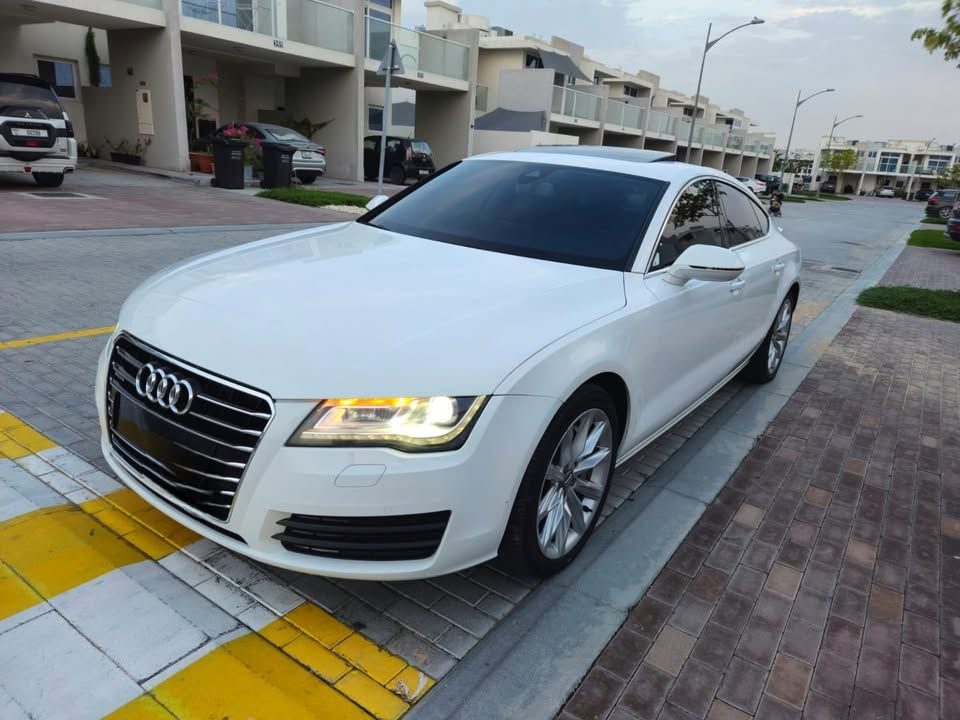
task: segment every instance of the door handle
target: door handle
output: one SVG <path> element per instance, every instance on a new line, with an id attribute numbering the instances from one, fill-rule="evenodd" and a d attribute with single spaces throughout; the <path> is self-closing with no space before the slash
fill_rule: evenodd
<path id="1" fill-rule="evenodd" d="M 777 261 L 773 267 L 773 271 L 776 275 L 782 272 L 785 267 L 785 263 L 781 261 Z"/>
<path id="2" fill-rule="evenodd" d="M 731 282 L 729 286 L 730 292 L 733 293 L 739 292 L 746 284 L 745 280 L 741 278 L 742 279 L 737 279 Z"/>

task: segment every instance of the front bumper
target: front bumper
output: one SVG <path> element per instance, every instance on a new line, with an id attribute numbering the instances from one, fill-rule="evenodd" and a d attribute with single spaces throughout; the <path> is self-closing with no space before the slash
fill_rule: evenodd
<path id="1" fill-rule="evenodd" d="M 455 571 L 486 561 L 496 555 L 519 483 L 536 446 L 560 403 L 552 398 L 525 396 L 499 396 L 490 398 L 462 449 L 450 452 L 411 454 L 380 448 L 319 448 L 285 446 L 288 439 L 316 405 L 311 401 L 275 401 L 275 412 L 244 474 L 227 521 L 218 522 L 179 501 L 125 464 L 109 445 L 105 407 L 106 368 L 112 341 L 101 356 L 96 383 L 96 401 L 102 434 L 102 452 L 119 479 L 150 503 L 192 530 L 240 554 L 264 563 L 291 570 L 335 577 L 378 580 L 425 578 Z M 283 529 L 277 522 L 293 514 L 347 517 L 392 516 L 450 511 L 450 518 L 437 551 L 428 558 L 416 560 L 347 560 L 290 551 L 272 537 Z"/>

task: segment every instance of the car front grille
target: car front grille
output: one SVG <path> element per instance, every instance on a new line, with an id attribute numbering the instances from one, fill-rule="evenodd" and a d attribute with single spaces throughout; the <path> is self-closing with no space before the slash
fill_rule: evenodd
<path id="1" fill-rule="evenodd" d="M 432 513 L 389 516 L 365 516 L 361 517 L 292 515 L 277 522 L 284 529 L 273 536 L 289 551 L 352 560 L 408 560 L 428 558 L 434 554 L 439 546 L 451 515 L 450 510 Z"/>
<path id="2" fill-rule="evenodd" d="M 124 333 L 114 344 L 108 369 L 106 402 L 110 444 L 115 453 L 132 469 L 187 506 L 220 521 L 227 520 L 241 480 L 254 451 L 273 414 L 273 402 L 265 393 L 242 386 L 170 356 Z M 158 398 L 159 384 L 146 393 L 151 369 L 157 371 L 155 378 L 171 377 L 181 388 L 176 410 L 169 405 L 170 391 Z"/>

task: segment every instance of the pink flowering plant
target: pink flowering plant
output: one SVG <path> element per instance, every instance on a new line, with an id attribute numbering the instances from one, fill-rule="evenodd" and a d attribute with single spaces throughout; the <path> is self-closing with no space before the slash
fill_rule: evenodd
<path id="1" fill-rule="evenodd" d="M 261 139 L 253 135 L 249 128 L 244 125 L 237 125 L 231 122 L 222 129 L 222 133 L 223 137 L 239 141 L 246 143 L 244 150 L 244 164 L 251 165 L 258 167 L 260 164 L 260 153 Z"/>

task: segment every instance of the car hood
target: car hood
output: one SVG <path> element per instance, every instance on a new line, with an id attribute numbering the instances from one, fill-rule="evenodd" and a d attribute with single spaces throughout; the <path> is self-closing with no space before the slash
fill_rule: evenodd
<path id="1" fill-rule="evenodd" d="M 490 394 L 511 371 L 536 352 L 566 334 L 625 305 L 622 273 L 508 255 L 401 235 L 357 223 L 345 223 L 290 234 L 188 260 L 149 279 L 129 297 L 120 313 L 119 328 L 170 354 L 212 372 L 266 391 L 278 399 L 308 399 L 338 396 L 393 396 L 447 394 Z"/>

